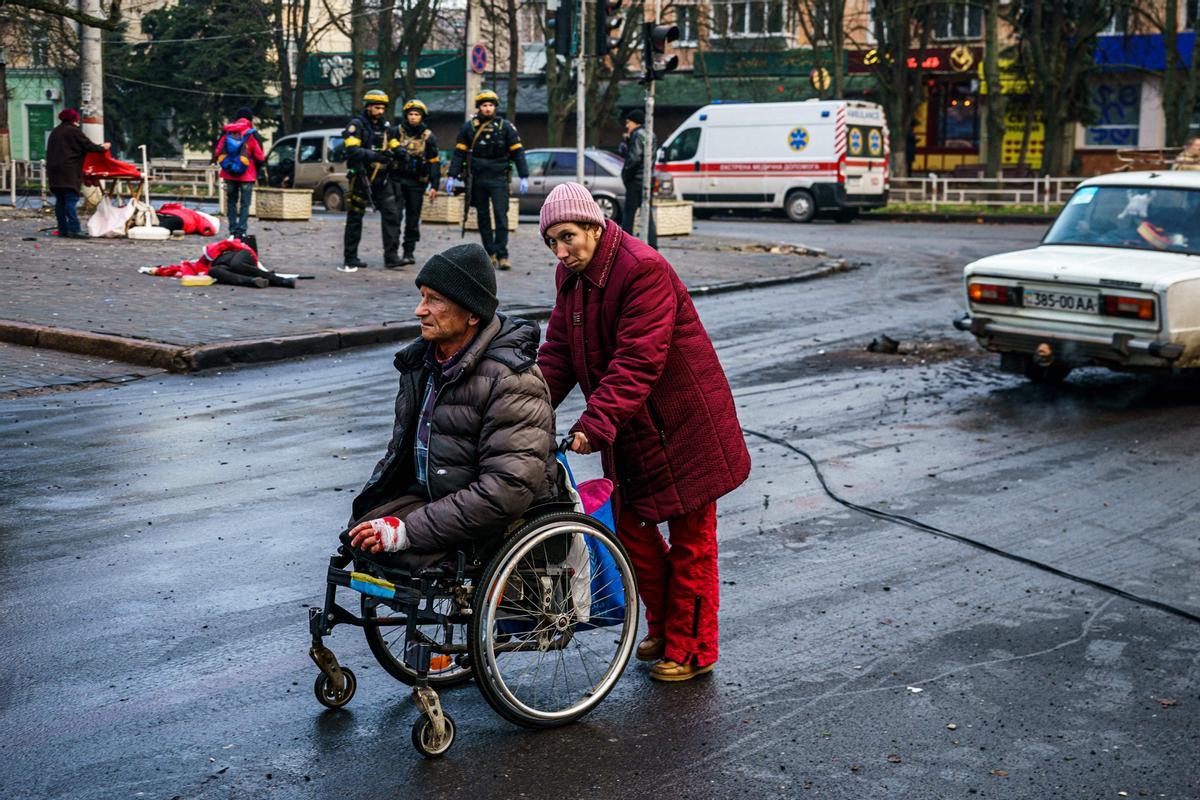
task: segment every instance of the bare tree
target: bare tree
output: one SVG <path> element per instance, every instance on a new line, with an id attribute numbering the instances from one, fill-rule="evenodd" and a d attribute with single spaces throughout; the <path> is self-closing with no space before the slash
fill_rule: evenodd
<path id="1" fill-rule="evenodd" d="M 789 14 L 805 37 L 811 48 L 814 70 L 828 69 L 830 76 L 829 88 L 818 86 L 819 95 L 823 99 L 843 97 L 845 81 L 845 44 L 846 0 L 788 0 Z"/>
<path id="2" fill-rule="evenodd" d="M 924 81 L 924 54 L 932 33 L 936 4 L 927 0 L 876 0 L 869 25 L 874 43 L 863 42 L 858 46 L 866 52 L 864 63 L 869 66 L 887 116 L 891 144 L 892 162 L 897 174 L 906 176 L 908 160 L 908 133 L 912 129 L 915 109 L 925 100 Z M 910 53 L 915 53 L 915 57 L 910 67 Z"/>
<path id="3" fill-rule="evenodd" d="M 988 177 L 998 176 L 1002 167 L 1003 153 L 1003 142 L 1006 129 L 1005 121 L 1008 105 L 1008 98 L 1003 90 L 1000 66 L 1001 51 L 999 29 L 1003 21 L 1000 11 L 1000 0 L 986 0 L 985 11 L 984 78 L 987 89 L 987 100 L 982 109 L 985 135 L 985 172 Z"/>
<path id="4" fill-rule="evenodd" d="M 4 0 L 3 5 L 39 12 L 48 16 L 66 18 L 83 25 L 108 31 L 116 31 L 121 23 L 121 0 L 110 0 L 109 11 L 107 17 L 98 17 L 84 13 L 78 7 L 67 0 L 60 2 L 53 0 Z"/>
<path id="5" fill-rule="evenodd" d="M 630 65 L 634 54 L 638 51 L 641 41 L 641 25 L 645 11 L 644 0 L 634 0 L 626 12 L 625 21 L 616 40 L 618 45 L 605 57 L 596 61 L 588 81 L 586 136 L 590 145 L 598 145 L 598 136 L 607 123 L 613 120 L 621 84 L 632 76 Z"/>
<path id="6" fill-rule="evenodd" d="M 1094 52 L 1097 35 L 1107 27 L 1118 4 L 1112 0 L 1013 0 L 1011 11 L 1015 25 L 1019 58 L 1024 61 L 1032 110 L 1042 115 L 1044 128 L 1044 150 L 1042 168 L 1044 174 L 1063 174 L 1067 169 L 1071 148 L 1066 136 L 1073 130 L 1074 123 L 1086 119 L 1089 113 L 1087 78 L 1096 71 Z"/>
<path id="7" fill-rule="evenodd" d="M 1163 39 L 1165 62 L 1162 77 L 1162 94 L 1165 119 L 1165 139 L 1168 146 L 1181 146 L 1188 135 L 1192 119 L 1200 99 L 1200 36 L 1194 36 L 1189 59 L 1185 61 L 1179 51 L 1181 26 L 1180 21 L 1181 12 L 1187 13 L 1189 4 L 1196 8 L 1196 0 L 1186 0 L 1181 7 L 1179 0 L 1136 0 L 1131 15 L 1131 21 L 1137 28 L 1160 34 Z M 1193 12 L 1200 18 L 1200 7 Z"/>

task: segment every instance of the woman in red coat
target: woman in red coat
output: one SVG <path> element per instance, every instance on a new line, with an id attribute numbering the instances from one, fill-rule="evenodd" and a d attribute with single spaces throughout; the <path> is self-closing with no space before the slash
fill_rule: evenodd
<path id="1" fill-rule="evenodd" d="M 541 211 L 540 231 L 557 258 L 557 298 L 538 359 L 556 407 L 577 384 L 586 398 L 586 410 L 571 429 L 576 453 L 601 452 L 605 474 L 617 484 L 620 510 L 616 531 L 631 555 L 646 612 L 648 633 L 636 650 L 639 660 L 655 661 L 650 677 L 666 681 L 683 681 L 711 671 L 718 657 L 719 584 L 716 533 L 716 500 L 745 481 L 751 462 L 738 421 L 731 392 L 713 347 L 686 290 L 671 266 L 659 253 L 606 219 L 586 188 L 567 182 L 552 190 Z M 664 521 L 668 524 L 669 546 L 656 527 Z"/>

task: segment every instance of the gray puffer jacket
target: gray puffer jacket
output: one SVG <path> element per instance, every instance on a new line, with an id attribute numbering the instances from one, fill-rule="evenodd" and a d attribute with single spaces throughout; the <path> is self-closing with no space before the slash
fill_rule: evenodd
<path id="1" fill-rule="evenodd" d="M 433 412 L 428 455 L 428 505 L 408 515 L 405 524 L 412 548 L 417 551 L 443 551 L 481 542 L 501 532 L 531 506 L 556 499 L 555 419 L 546 384 L 535 362 L 541 332 L 535 322 L 497 314 L 468 346 L 454 378 L 442 386 Z M 419 338 L 398 352 L 394 363 L 400 374 L 394 429 L 386 453 L 352 506 L 355 521 L 379 505 L 411 492 L 415 481 L 414 439 L 416 418 L 427 380 L 424 358 L 430 344 Z"/>

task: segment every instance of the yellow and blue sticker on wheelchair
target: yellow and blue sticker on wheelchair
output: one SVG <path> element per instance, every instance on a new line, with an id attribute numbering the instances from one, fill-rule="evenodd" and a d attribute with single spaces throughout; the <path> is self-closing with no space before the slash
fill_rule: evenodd
<path id="1" fill-rule="evenodd" d="M 323 641 L 339 623 L 363 628 L 370 650 L 389 675 L 413 687 L 413 700 L 420 714 L 412 729 L 413 746 L 426 757 L 444 756 L 455 738 L 454 720 L 442 707 L 438 690 L 473 681 L 487 702 L 505 719 L 528 728 L 556 727 L 576 721 L 597 706 L 616 684 L 631 657 L 641 612 L 630 558 L 614 533 L 611 482 L 604 479 L 576 483 L 563 453 L 559 453 L 565 495 L 561 501 L 533 508 L 477 561 L 462 552 L 452 554 L 448 562 L 421 569 L 391 569 L 366 561 L 353 564 L 355 553 L 344 543 L 330 559 L 323 606 L 310 608 L 311 656 L 320 669 L 313 687 L 318 700 L 328 708 L 344 708 L 356 690 L 354 671 L 341 665 Z M 361 616 L 336 603 L 338 587 L 354 589 L 361 608 Z"/>

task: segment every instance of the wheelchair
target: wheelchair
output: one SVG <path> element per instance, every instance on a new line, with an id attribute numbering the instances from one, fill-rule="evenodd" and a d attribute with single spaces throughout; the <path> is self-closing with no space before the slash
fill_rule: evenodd
<path id="1" fill-rule="evenodd" d="M 453 717 L 444 710 L 438 692 L 473 681 L 489 705 L 504 719 L 527 728 L 550 728 L 575 722 L 597 706 L 612 689 L 630 660 L 640 616 L 636 581 L 628 554 L 611 529 L 611 506 L 594 515 L 586 513 L 560 447 L 560 481 L 567 501 L 536 506 L 476 553 L 458 552 L 439 564 L 415 569 L 388 568 L 355 553 L 344 543 L 330 559 L 323 607 L 310 607 L 311 657 L 320 669 L 313 688 L 318 702 L 330 709 L 343 708 L 355 694 L 357 683 L 353 670 L 341 665 L 323 640 L 340 623 L 362 628 L 373 656 L 392 677 L 413 687 L 412 698 L 420 714 L 412 726 L 412 746 L 427 759 L 445 755 L 457 735 Z M 345 587 L 360 593 L 360 617 L 336 602 L 337 589 Z"/>

